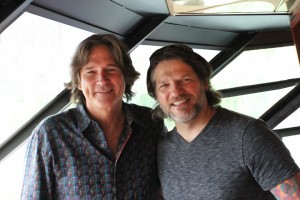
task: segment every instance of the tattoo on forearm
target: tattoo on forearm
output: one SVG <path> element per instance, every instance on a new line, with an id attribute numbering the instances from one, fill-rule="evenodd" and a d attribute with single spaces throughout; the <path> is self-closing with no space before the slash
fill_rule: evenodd
<path id="1" fill-rule="evenodd" d="M 291 195 L 297 191 L 298 187 L 297 188 L 297 183 L 295 179 L 296 178 L 292 178 L 290 181 L 290 182 L 285 183 L 281 184 L 281 191 L 289 195 Z"/>
<path id="2" fill-rule="evenodd" d="M 271 190 L 272 194 L 276 197 L 277 200 L 299 200 L 300 198 L 300 172 L 298 172 L 295 176 L 285 181 L 276 187 Z"/>

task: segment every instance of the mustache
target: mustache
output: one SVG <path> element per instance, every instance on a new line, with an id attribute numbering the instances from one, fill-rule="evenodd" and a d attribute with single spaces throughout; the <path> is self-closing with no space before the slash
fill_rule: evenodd
<path id="1" fill-rule="evenodd" d="M 174 97 L 173 96 L 170 100 L 171 102 L 182 101 L 190 98 L 190 95 L 185 94 L 182 94 L 178 95 Z"/>

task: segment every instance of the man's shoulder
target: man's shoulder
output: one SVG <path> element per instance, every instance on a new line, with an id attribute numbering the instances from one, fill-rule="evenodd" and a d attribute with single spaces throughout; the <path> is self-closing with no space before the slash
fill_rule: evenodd
<path id="1" fill-rule="evenodd" d="M 256 133 L 260 134 L 262 130 L 263 131 L 270 132 L 271 130 L 267 123 L 261 119 L 260 118 L 256 118 L 240 113 L 230 110 L 223 108 L 222 107 L 220 111 L 219 109 L 218 115 L 214 121 L 214 123 L 213 123 L 215 127 L 220 127 L 220 130 L 224 131 L 229 130 L 231 135 L 234 133 L 238 133 L 241 131 L 243 134 L 248 133 L 252 133 L 250 134 Z"/>
<path id="2" fill-rule="evenodd" d="M 153 126 L 163 128 L 164 126 L 164 124 L 163 119 L 154 118 L 152 114 L 152 109 L 148 107 L 134 104 L 125 104 L 127 111 L 129 111 L 132 119 L 139 124 L 145 126 Z"/>
<path id="3" fill-rule="evenodd" d="M 233 121 L 231 122 L 238 123 L 247 124 L 252 123 L 258 119 L 255 119 L 255 118 L 248 115 L 246 115 L 242 113 L 231 110 L 221 107 L 217 110 L 216 118 L 219 119 L 224 122 L 228 122 Z"/>
<path id="4" fill-rule="evenodd" d="M 152 109 L 148 107 L 140 105 L 139 105 L 132 103 L 125 103 L 125 106 L 132 110 L 141 111 L 145 111 L 149 112 L 150 110 L 150 113 Z"/>
<path id="5" fill-rule="evenodd" d="M 75 123 L 76 123 L 76 118 L 77 112 L 76 108 L 72 108 L 65 111 L 51 115 L 48 116 L 41 121 L 36 128 L 36 130 L 54 130 L 59 127 L 67 124 L 71 125 Z"/>
<path id="6" fill-rule="evenodd" d="M 129 103 L 131 104 L 125 104 L 127 111 L 129 111 L 131 116 L 134 118 L 139 119 L 148 119 L 152 117 L 152 111 L 151 111 L 152 109 L 148 107 L 135 104 Z"/>

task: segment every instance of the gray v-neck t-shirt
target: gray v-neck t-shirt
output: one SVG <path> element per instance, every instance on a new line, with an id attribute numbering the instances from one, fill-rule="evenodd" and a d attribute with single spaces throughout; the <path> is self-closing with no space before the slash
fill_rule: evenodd
<path id="1" fill-rule="evenodd" d="M 190 143 L 184 140 L 177 132 L 175 128 L 170 132 L 159 142 L 158 151 L 158 161 L 159 177 L 161 182 L 164 198 L 167 200 L 190 199 L 188 200 L 196 199 L 215 200 L 219 199 L 226 200 L 258 200 L 275 199 L 269 190 L 281 183 L 295 174 L 299 169 L 292 158 L 289 151 L 284 145 L 279 137 L 262 121 L 219 107 L 216 113 L 209 123 L 195 139 Z"/>

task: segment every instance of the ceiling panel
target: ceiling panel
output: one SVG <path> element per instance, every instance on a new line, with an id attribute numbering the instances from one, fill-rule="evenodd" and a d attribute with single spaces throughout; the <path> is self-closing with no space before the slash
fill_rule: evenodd
<path id="1" fill-rule="evenodd" d="M 148 37 L 147 40 L 153 40 L 157 41 L 185 43 L 206 45 L 209 46 L 223 47 L 228 45 L 232 42 L 234 38 L 238 36 L 238 33 L 215 30 L 203 29 L 181 25 L 165 23 L 160 26 L 157 30 Z"/>
<path id="2" fill-rule="evenodd" d="M 166 1 L 164 0 L 126 0 L 128 1 L 120 0 L 114 0 L 114 2 L 116 2 L 123 6 L 140 14 L 140 15 L 147 16 L 155 14 L 169 14 L 169 12 Z"/>
<path id="3" fill-rule="evenodd" d="M 138 24 L 142 22 L 143 18 L 144 17 L 128 9 L 123 6 L 112 1 L 89 0 L 88 2 L 80 0 L 36 0 L 33 4 L 37 6 L 41 7 L 65 16 L 71 18 L 75 19 L 82 22 L 116 33 L 116 34 L 125 35 L 129 34 L 129 30 L 135 28 Z"/>

